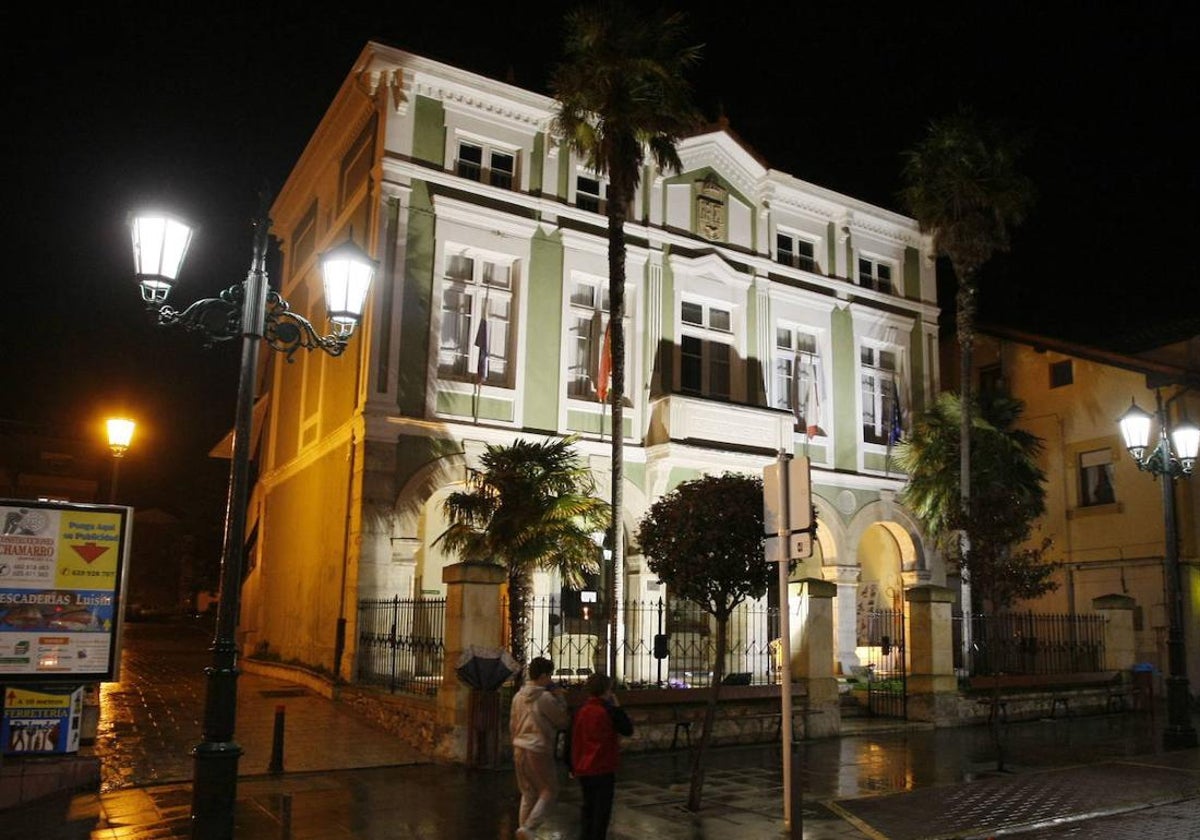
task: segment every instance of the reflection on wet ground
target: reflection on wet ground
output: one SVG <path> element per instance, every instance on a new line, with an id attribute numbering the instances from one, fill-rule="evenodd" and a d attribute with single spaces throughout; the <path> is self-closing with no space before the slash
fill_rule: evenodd
<path id="1" fill-rule="evenodd" d="M 924 837 L 975 800 L 974 815 L 1005 814 L 1010 826 L 1025 826 L 1023 804 L 1044 792 L 1039 771 L 1133 757 L 1143 766 L 1181 761 L 1180 772 L 1200 775 L 1198 752 L 1161 754 L 1161 717 L 1130 713 L 1095 717 L 1050 719 L 1013 724 L 1002 731 L 1008 773 L 997 773 L 994 734 L 986 725 L 943 729 L 873 722 L 861 733 L 796 745 L 805 840 L 862 840 L 869 837 Z M 401 742 L 346 714 L 338 705 L 308 693 L 287 698 L 289 728 L 286 773 L 274 778 L 265 773 L 280 682 L 244 673 L 239 688 L 238 737 L 244 748 L 236 814 L 239 840 L 382 838 L 442 840 L 511 840 L 518 797 L 511 769 L 478 770 L 428 762 Z M 121 682 L 104 686 L 102 726 L 94 750 L 104 761 L 103 795 L 64 797 L 4 815 L 3 830 L 43 840 L 158 840 L 189 837 L 191 749 L 199 735 L 207 641 L 198 626 L 132 627 Z M 781 836 L 783 794 L 779 745 L 713 749 L 707 755 L 703 813 L 699 817 L 685 810 L 691 762 L 688 751 L 626 754 L 619 776 L 611 840 L 739 840 Z M 575 840 L 580 794 L 564 771 L 562 796 L 541 836 L 545 840 Z M 1067 782 L 1067 771 L 1054 771 L 1062 782 L 1052 805 L 1063 812 L 1083 795 Z M 1131 786 L 1114 770 L 1104 783 L 1119 793 Z M 284 833 L 286 802 L 290 805 L 292 834 Z M 1088 782 L 1085 794 L 1096 797 L 1100 783 Z M 964 781 L 977 796 L 963 794 Z"/>

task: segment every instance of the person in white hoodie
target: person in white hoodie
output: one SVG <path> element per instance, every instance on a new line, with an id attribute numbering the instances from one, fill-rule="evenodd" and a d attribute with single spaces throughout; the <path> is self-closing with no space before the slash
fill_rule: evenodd
<path id="1" fill-rule="evenodd" d="M 556 799 L 559 791 L 559 782 L 554 753 L 558 731 L 568 728 L 570 715 L 561 689 L 550 690 L 553 663 L 545 657 L 535 657 L 528 665 L 526 682 L 513 698 L 510 717 L 510 728 L 514 757 L 514 766 L 521 797 L 518 827 L 516 833 L 517 840 L 532 840 L 535 836 L 534 831 Z"/>

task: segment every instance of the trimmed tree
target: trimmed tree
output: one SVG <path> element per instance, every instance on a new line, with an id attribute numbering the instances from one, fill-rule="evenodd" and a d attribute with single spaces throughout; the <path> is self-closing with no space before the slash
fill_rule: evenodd
<path id="1" fill-rule="evenodd" d="M 1058 565 L 1047 561 L 1049 538 L 1029 546 L 1035 522 L 1045 511 L 1045 475 L 1037 462 L 1042 449 L 1042 439 L 1016 426 L 1023 409 L 1022 402 L 1004 396 L 985 402 L 972 415 L 970 444 L 974 452 L 970 510 L 962 510 L 959 475 L 961 401 L 956 394 L 943 393 L 916 423 L 908 439 L 897 445 L 896 462 L 909 476 L 901 498 L 922 523 L 927 533 L 947 555 L 965 566 L 974 589 L 986 611 L 1001 612 L 1018 600 L 1035 598 L 1058 587 L 1051 578 Z M 962 529 L 968 533 L 970 550 L 964 557 L 954 536 Z"/>
<path id="2" fill-rule="evenodd" d="M 639 525 L 638 542 L 652 572 L 665 582 L 671 595 L 695 603 L 716 622 L 716 638 L 711 687 L 699 746 L 693 755 L 688 807 L 692 812 L 700 809 L 703 781 L 703 757 L 709 743 L 725 670 L 728 621 L 735 608 L 746 600 L 761 598 L 778 572 L 764 557 L 763 480 L 747 475 L 726 474 L 685 482 L 653 504 Z"/>
<path id="3" fill-rule="evenodd" d="M 508 611 L 511 653 L 519 663 L 526 662 L 528 611 L 532 575 L 535 570 L 558 570 L 567 586 L 581 587 L 585 576 L 597 570 L 597 547 L 591 535 L 609 526 L 609 505 L 595 496 L 593 475 L 572 448 L 575 436 L 542 442 L 518 441 L 508 445 L 489 445 L 480 460 L 480 468 L 467 470 L 467 489 L 448 495 L 442 509 L 450 524 L 437 540 L 464 561 L 497 563 L 506 569 L 508 577 Z"/>
<path id="4" fill-rule="evenodd" d="M 612 530 L 608 541 L 612 550 L 612 568 L 606 570 L 608 600 L 611 605 L 609 660 L 615 666 L 622 594 L 619 583 L 623 568 L 624 540 L 621 532 L 623 500 L 623 414 L 625 387 L 625 223 L 648 156 L 660 170 L 675 172 L 681 167 L 675 145 L 701 122 L 691 102 L 691 90 L 684 73 L 699 60 L 700 47 L 688 44 L 683 14 L 655 14 L 625 2 L 608 2 L 578 9 L 567 15 L 563 62 L 553 70 L 550 86 L 558 104 L 553 131 L 566 146 L 584 158 L 590 169 L 609 180 L 606 202 L 609 280 L 611 384 L 607 397 L 611 405 L 611 486 Z"/>

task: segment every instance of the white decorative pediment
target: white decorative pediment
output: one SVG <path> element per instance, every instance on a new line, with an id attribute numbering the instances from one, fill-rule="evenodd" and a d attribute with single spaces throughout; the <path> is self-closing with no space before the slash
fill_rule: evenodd
<path id="1" fill-rule="evenodd" d="M 714 132 L 684 139 L 678 146 L 682 174 L 696 172 L 710 166 L 730 185 L 752 201 L 758 201 L 761 180 L 767 172 L 758 161 L 725 132 Z"/>

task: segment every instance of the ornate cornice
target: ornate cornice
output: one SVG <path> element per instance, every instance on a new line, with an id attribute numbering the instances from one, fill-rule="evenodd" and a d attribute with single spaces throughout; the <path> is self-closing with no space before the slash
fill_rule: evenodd
<path id="1" fill-rule="evenodd" d="M 487 118 L 525 126 L 534 131 L 548 131 L 552 115 L 549 110 L 535 108 L 512 99 L 448 80 L 421 74 L 416 74 L 410 87 L 414 94 L 438 100 L 448 107 L 464 112 L 470 112 Z"/>

